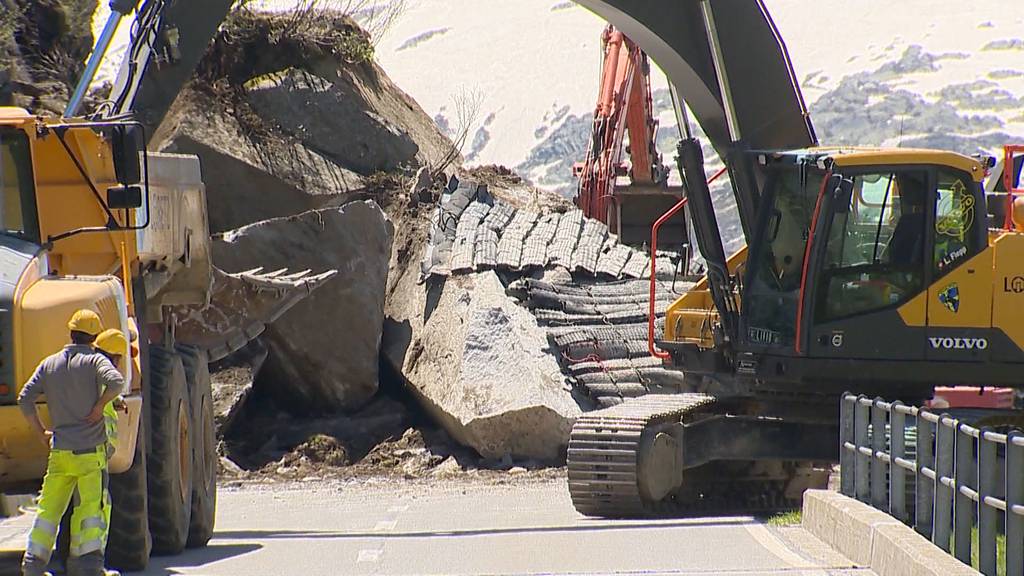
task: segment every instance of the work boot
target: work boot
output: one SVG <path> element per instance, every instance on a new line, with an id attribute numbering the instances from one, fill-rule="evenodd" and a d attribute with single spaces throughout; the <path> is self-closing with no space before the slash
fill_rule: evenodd
<path id="1" fill-rule="evenodd" d="M 67 565 L 67 576 L 106 576 L 106 572 L 104 568 L 104 557 L 102 552 L 98 551 L 78 556 L 72 556 L 68 558 Z"/>
<path id="2" fill-rule="evenodd" d="M 29 553 L 26 553 L 22 563 L 22 576 L 45 576 L 48 574 L 47 569 L 48 562 Z"/>

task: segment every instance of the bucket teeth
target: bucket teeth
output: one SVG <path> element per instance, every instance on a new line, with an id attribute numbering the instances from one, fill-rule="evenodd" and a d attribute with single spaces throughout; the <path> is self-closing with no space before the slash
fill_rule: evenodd
<path id="1" fill-rule="evenodd" d="M 205 305 L 178 305 L 170 308 L 177 317 L 176 337 L 179 342 L 207 349 L 210 361 L 216 361 L 240 349 L 263 332 L 267 326 L 338 273 L 335 269 L 315 274 L 308 270 L 288 274 L 287 268 L 264 273 L 262 267 L 238 273 L 230 273 L 214 268 L 212 289 L 209 303 Z"/>

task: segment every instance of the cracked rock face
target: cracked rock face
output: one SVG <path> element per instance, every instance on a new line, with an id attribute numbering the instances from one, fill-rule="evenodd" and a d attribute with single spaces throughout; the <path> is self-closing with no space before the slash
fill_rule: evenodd
<path id="1" fill-rule="evenodd" d="M 233 272 L 262 266 L 267 271 L 287 268 L 291 271 L 338 269 L 338 274 L 268 327 L 263 338 L 271 351 L 260 373 L 257 383 L 271 393 L 279 405 L 295 412 L 318 414 L 340 410 L 356 410 L 365 405 L 378 389 L 379 349 L 384 318 L 384 298 L 394 227 L 382 210 L 373 201 L 359 201 L 333 208 L 310 211 L 294 216 L 258 222 L 227 233 L 214 243 L 214 260 L 219 267 Z"/>
<path id="2" fill-rule="evenodd" d="M 499 459 L 506 456 L 556 462 L 563 459 L 572 425 L 581 411 L 552 354 L 545 334 L 531 314 L 506 295 L 504 287 L 495 272 L 484 272 L 416 285 L 414 273 L 400 280 L 392 299 L 384 346 L 387 359 L 404 374 L 413 392 L 435 419 L 459 442 L 471 447 L 486 458 Z"/>

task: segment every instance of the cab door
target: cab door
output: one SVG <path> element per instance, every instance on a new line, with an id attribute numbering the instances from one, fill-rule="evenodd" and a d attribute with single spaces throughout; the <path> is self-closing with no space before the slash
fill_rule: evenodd
<path id="1" fill-rule="evenodd" d="M 928 288 L 927 309 L 928 332 L 925 357 L 938 361 L 984 361 L 989 359 L 993 279 L 992 251 L 986 250 L 986 216 L 981 187 L 968 174 L 940 166 L 935 171 L 936 183 L 930 203 L 932 217 L 928 231 L 932 282 Z"/>
<path id="2" fill-rule="evenodd" d="M 930 270 L 926 229 L 928 223 L 927 202 L 932 181 L 931 171 L 922 167 L 874 167 L 857 171 L 846 170 L 841 176 L 851 185 L 845 195 L 832 195 L 823 214 L 828 219 L 827 226 L 819 230 L 825 243 L 817 248 L 817 266 L 813 281 L 808 353 L 811 357 L 874 360 L 923 360 L 925 355 L 927 300 L 926 296 Z"/>

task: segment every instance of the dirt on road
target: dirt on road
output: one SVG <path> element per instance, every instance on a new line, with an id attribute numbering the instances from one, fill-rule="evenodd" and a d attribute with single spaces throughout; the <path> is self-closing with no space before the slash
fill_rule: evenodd
<path id="1" fill-rule="evenodd" d="M 408 428 L 376 444 L 363 455 L 351 448 L 353 439 L 343 439 L 327 434 L 315 434 L 277 458 L 246 471 L 224 456 L 221 460 L 220 480 L 227 486 L 303 483 L 310 482 L 368 482 L 398 480 L 407 483 L 450 481 L 499 485 L 536 482 L 564 478 L 565 467 L 547 467 L 531 461 L 487 460 L 458 445 L 442 430 L 429 426 Z"/>

